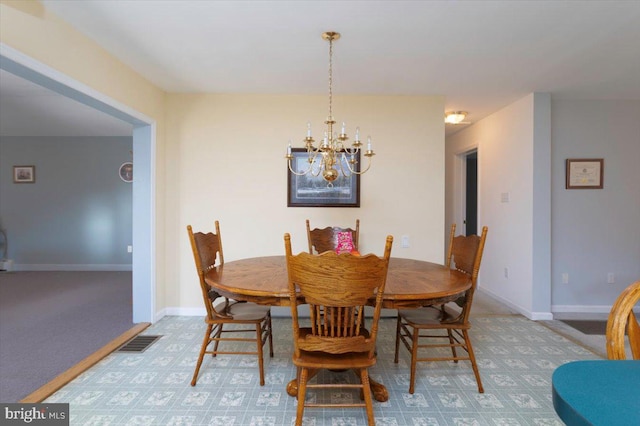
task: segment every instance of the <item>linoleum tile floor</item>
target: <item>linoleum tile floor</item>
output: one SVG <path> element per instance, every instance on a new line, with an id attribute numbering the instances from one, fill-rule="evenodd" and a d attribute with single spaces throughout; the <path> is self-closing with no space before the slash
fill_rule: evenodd
<path id="1" fill-rule="evenodd" d="M 266 386 L 260 386 L 256 356 L 222 355 L 205 357 L 196 387 L 189 386 L 205 329 L 203 317 L 167 316 L 145 330 L 143 334 L 163 336 L 142 353 L 113 353 L 48 398 L 45 402 L 70 402 L 70 425 L 240 425 L 244 426 L 293 425 L 297 400 L 286 393 L 286 384 L 295 377 L 295 369 L 291 361 L 291 319 L 273 318 L 275 357 L 265 356 Z M 479 394 L 469 361 L 419 363 L 415 394 L 408 394 L 410 354 L 402 346 L 398 365 L 393 362 L 395 342 L 395 318 L 381 318 L 377 349 L 377 363 L 370 371 L 370 376 L 387 387 L 390 400 L 374 403 L 376 425 L 446 426 L 481 425 L 507 426 L 544 425 L 563 425 L 553 410 L 551 391 L 551 375 L 557 366 L 570 361 L 584 359 L 600 359 L 598 355 L 570 337 L 554 331 L 548 326 L 511 313 L 479 309 L 473 314 L 471 335 L 485 391 Z M 343 409 L 305 408 L 303 425 L 353 426 L 367 424 L 365 410 L 360 408 Z M 353 401 L 359 398 L 357 391 L 310 390 L 306 397 L 319 401 Z M 356 376 L 351 372 L 322 372 L 314 381 L 356 383 Z"/>

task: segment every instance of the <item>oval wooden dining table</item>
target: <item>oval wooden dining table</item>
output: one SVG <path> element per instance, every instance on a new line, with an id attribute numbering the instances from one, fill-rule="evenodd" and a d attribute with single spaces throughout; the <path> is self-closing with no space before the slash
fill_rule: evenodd
<path id="1" fill-rule="evenodd" d="M 395 309 L 425 306 L 443 303 L 454 300 L 471 287 L 471 280 L 468 275 L 442 265 L 413 259 L 391 258 L 390 260 L 382 307 Z M 231 261 L 207 271 L 205 281 L 221 295 L 237 300 L 273 306 L 289 306 L 288 279 L 285 256 L 267 256 Z M 376 400 L 383 402 L 388 400 L 388 391 L 384 385 L 371 380 L 371 387 Z M 297 396 L 297 384 L 294 379 L 287 385 L 287 393 L 292 396 Z"/>

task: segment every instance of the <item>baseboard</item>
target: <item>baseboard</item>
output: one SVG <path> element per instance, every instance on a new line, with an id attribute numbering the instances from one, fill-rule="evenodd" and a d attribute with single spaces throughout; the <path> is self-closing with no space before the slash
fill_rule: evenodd
<path id="1" fill-rule="evenodd" d="M 552 311 L 555 319 L 562 320 L 607 320 L 612 307 L 608 305 L 599 305 L 595 306 L 589 305 L 552 305 Z M 640 306 L 633 308 L 633 312 L 637 315 L 640 315 Z"/>
<path id="2" fill-rule="evenodd" d="M 492 292 L 480 287 L 479 286 L 477 291 L 483 293 L 496 300 L 529 319 L 534 321 L 538 321 L 553 320 L 553 316 L 552 312 L 543 312 L 531 311 L 526 309 L 521 306 L 517 305 L 506 299 Z"/>
<path id="3" fill-rule="evenodd" d="M 169 316 L 205 316 L 207 315 L 205 307 L 199 308 L 195 308 L 173 307 L 167 307 L 155 316 L 160 318 L 166 315 Z"/>
<path id="4" fill-rule="evenodd" d="M 555 319 L 560 320 L 607 320 L 611 307 L 607 305 L 599 305 L 595 306 L 591 305 L 552 305 L 552 311 Z"/>
<path id="5" fill-rule="evenodd" d="M 13 264 L 13 272 L 23 271 L 21 272 L 34 271 L 109 271 L 107 272 L 116 271 L 132 271 L 132 264 Z"/>

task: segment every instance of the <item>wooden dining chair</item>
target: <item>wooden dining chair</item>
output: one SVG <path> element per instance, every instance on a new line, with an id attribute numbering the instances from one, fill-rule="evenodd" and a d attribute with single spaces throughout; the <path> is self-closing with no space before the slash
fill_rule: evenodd
<path id="1" fill-rule="evenodd" d="M 205 282 L 205 274 L 211 269 L 224 264 L 224 260 L 219 222 L 215 221 L 215 233 L 209 233 L 193 232 L 191 225 L 186 226 L 188 233 L 199 279 L 206 312 L 205 322 L 207 327 L 191 383 L 192 387 L 196 385 L 199 372 L 205 354 L 210 354 L 214 357 L 219 354 L 230 354 L 257 355 L 258 359 L 261 386 L 265 385 L 263 358 L 263 347 L 268 339 L 270 357 L 273 357 L 272 330 L 270 307 L 251 303 L 234 301 L 220 295 L 215 289 Z M 220 342 L 250 342 L 256 344 L 256 351 L 218 350 Z M 232 337 L 222 337 L 227 334 L 248 333 L 254 333 L 254 337 L 250 338 Z M 232 325 L 227 329 L 222 329 L 226 325 Z M 214 348 L 207 349 L 212 343 Z"/>
<path id="2" fill-rule="evenodd" d="M 309 251 L 310 254 L 317 253 L 321 253 L 327 251 L 336 251 L 343 237 L 350 237 L 350 242 L 354 251 L 358 251 L 359 235 L 359 219 L 356 220 L 355 229 L 353 228 L 327 227 L 322 229 L 318 228 L 311 229 L 309 220 L 307 218 L 306 223 Z"/>
<path id="3" fill-rule="evenodd" d="M 368 371 L 376 362 L 375 349 L 376 339 L 393 238 L 387 236 L 383 258 L 370 254 L 359 256 L 328 251 L 316 255 L 303 252 L 297 255 L 292 255 L 290 235 L 284 234 L 291 310 L 293 325 L 293 362 L 297 369 L 297 399 L 296 426 L 301 425 L 305 407 L 365 407 L 369 426 L 374 424 L 373 406 Z M 360 388 L 365 403 L 311 403 L 306 400 L 307 388 Z M 308 382 L 321 369 L 339 370 L 354 369 L 359 375 L 359 384 L 332 383 L 328 384 L 309 384 Z M 298 307 L 301 303 L 309 306 L 310 326 L 301 327 L 298 315 Z M 367 330 L 364 325 L 364 315 L 359 314 L 371 300 L 375 300 L 373 315 Z"/>
<path id="4" fill-rule="evenodd" d="M 625 289 L 618 297 L 611 309 L 608 318 L 606 332 L 606 336 L 607 358 L 613 360 L 623 360 L 627 358 L 625 339 L 625 329 L 627 334 L 632 358 L 635 360 L 640 360 L 640 325 L 635 315 L 633 310 L 640 299 L 640 281 L 636 281 Z"/>
<path id="5" fill-rule="evenodd" d="M 430 361 L 450 361 L 469 360 L 476 378 L 479 393 L 484 392 L 479 372 L 468 331 L 471 327 L 469 317 L 486 239 L 488 228 L 483 226 L 481 235 L 464 236 L 460 235 L 455 237 L 455 223 L 451 227 L 449 247 L 447 257 L 447 265 L 457 270 L 469 275 L 473 286 L 454 302 L 458 308 L 452 308 L 446 305 L 432 306 L 413 309 L 399 309 L 397 321 L 394 363 L 398 363 L 400 342 L 408 349 L 411 355 L 410 380 L 409 393 L 413 394 L 415 389 L 416 371 L 417 362 Z M 443 347 L 450 347 L 452 356 L 423 356 L 420 351 Z M 457 348 L 465 351 L 466 355 L 460 354 Z M 446 343 L 433 343 L 444 339 Z"/>

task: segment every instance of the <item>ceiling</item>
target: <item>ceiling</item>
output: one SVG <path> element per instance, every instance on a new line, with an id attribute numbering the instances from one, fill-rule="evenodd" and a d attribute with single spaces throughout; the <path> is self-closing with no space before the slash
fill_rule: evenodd
<path id="1" fill-rule="evenodd" d="M 328 91 L 328 43 L 320 38 L 323 31 L 339 31 L 343 37 L 334 43 L 333 94 L 412 95 L 444 95 L 446 110 L 469 110 L 467 121 L 475 122 L 532 92 L 549 92 L 553 99 L 640 99 L 640 2 L 634 1 L 327 1 L 172 1 L 168 0 L 92 1 L 42 0 L 43 5 L 166 92 L 322 94 Z M 0 124 L 15 133 L 35 131 L 33 122 L 50 125 L 72 122 L 66 131 L 85 132 L 104 127 L 97 124 L 88 129 L 75 130 L 79 105 L 33 87 L 3 72 L 0 76 Z M 105 121 L 104 128 L 123 126 L 119 120 Z M 341 121 L 339 102 L 334 102 L 335 117 Z M 462 126 L 446 125 L 448 135 Z M 96 113 L 84 122 L 108 117 Z M 21 124 L 21 117 L 41 117 Z M 52 107 L 55 101 L 67 102 L 60 107 Z M 4 114 L 13 114 L 9 121 Z"/>

